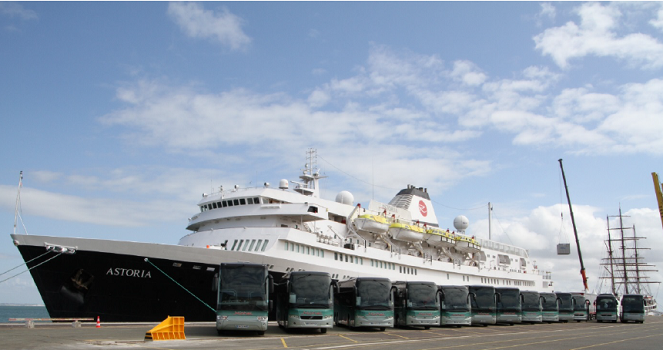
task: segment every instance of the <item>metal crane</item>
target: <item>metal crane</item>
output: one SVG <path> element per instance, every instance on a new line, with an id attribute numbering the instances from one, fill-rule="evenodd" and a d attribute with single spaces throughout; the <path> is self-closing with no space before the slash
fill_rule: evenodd
<path id="1" fill-rule="evenodd" d="M 563 167 L 562 163 L 562 159 L 558 159 L 559 162 L 566 192 L 567 199 L 569 207 L 571 219 L 575 237 L 577 248 L 581 269 L 580 271 L 582 278 L 585 292 L 588 291 L 588 286 L 586 274 L 581 252 L 579 240 L 572 208 L 571 202 L 565 176 Z"/>
<path id="2" fill-rule="evenodd" d="M 662 224 L 663 226 L 663 195 L 661 189 L 661 183 L 656 172 L 652 172 L 653 181 L 654 181 L 656 195 L 658 203 L 659 210 L 661 218 Z"/>

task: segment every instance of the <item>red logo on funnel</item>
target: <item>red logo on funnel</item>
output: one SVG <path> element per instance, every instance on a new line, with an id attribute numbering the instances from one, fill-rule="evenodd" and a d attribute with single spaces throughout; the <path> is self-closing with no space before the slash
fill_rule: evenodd
<path id="1" fill-rule="evenodd" d="M 419 205 L 419 209 L 421 214 L 425 217 L 427 216 L 427 207 L 425 203 L 421 200 L 420 199 Z"/>

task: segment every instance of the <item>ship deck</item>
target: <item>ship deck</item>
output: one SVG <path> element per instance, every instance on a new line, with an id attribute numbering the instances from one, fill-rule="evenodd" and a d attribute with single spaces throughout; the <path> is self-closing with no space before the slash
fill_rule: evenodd
<path id="1" fill-rule="evenodd" d="M 271 322 L 267 332 L 263 337 L 252 334 L 239 334 L 217 335 L 214 323 L 185 323 L 186 340 L 144 341 L 145 333 L 158 323 L 102 323 L 99 329 L 94 322 L 85 323 L 79 328 L 73 328 L 70 323 L 55 324 L 49 323 L 35 323 L 35 328 L 26 328 L 23 323 L 0 324 L 0 333 L 3 339 L 3 349 L 50 349 L 55 348 L 78 349 L 214 349 L 222 348 L 229 350 L 260 349 L 268 350 L 289 348 L 326 349 L 359 348 L 364 349 L 381 349 L 395 347 L 402 349 L 508 349 L 538 348 L 547 350 L 568 349 L 659 349 L 663 336 L 663 316 L 648 316 L 644 324 L 580 322 L 505 326 L 499 325 L 485 327 L 477 326 L 457 328 L 435 327 L 428 330 L 418 329 L 388 329 L 384 332 L 371 329 L 363 330 L 350 330 L 344 327 L 335 327 L 322 335 L 316 330 L 299 330 L 287 332 Z"/>

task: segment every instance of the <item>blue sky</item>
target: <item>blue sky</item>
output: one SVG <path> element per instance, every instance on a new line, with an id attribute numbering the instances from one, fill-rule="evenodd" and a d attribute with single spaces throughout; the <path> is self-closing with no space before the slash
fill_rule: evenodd
<path id="1" fill-rule="evenodd" d="M 1 129 L 0 220 L 11 233 L 19 172 L 23 170 L 22 217 L 29 234 L 102 238 L 176 244 L 202 193 L 222 185 L 252 186 L 281 179 L 297 180 L 308 147 L 316 148 L 324 175 L 322 196 L 332 200 L 339 191 L 350 190 L 358 203 L 367 204 L 371 198 L 386 202 L 408 184 L 429 188 L 441 226 L 451 226 L 454 217 L 463 213 L 470 219 L 469 233 L 487 238 L 487 202 L 493 203 L 493 239 L 526 247 L 540 267 L 552 271 L 558 290 L 579 290 L 581 285 L 575 247 L 570 256 L 555 256 L 556 243 L 574 242 L 557 159 L 563 158 L 591 290 L 598 286 L 607 215 L 616 215 L 620 207 L 652 250 L 645 253 L 647 261 L 662 265 L 663 235 L 650 172 L 663 172 L 663 7 L 660 3 L 410 2 L 200 2 L 0 2 L 0 125 Z M 2 284 L 0 302 L 42 302 L 29 275 L 24 274 Z M 9 236 L 0 246 L 0 273 L 23 263 Z"/>

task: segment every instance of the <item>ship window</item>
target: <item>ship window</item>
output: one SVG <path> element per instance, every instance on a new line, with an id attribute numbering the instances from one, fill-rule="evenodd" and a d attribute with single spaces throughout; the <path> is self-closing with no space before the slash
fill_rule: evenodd
<path id="1" fill-rule="evenodd" d="M 255 242 L 255 240 L 251 240 L 251 243 L 248 250 L 251 251 L 253 249 Z"/>
<path id="2" fill-rule="evenodd" d="M 238 252 L 241 248 L 243 244 L 244 240 L 240 240 L 238 246 L 237 245 L 237 250 Z"/>
<path id="3" fill-rule="evenodd" d="M 258 204 L 260 203 L 259 198 L 260 197 L 254 197 L 253 202 L 255 203 L 253 204 Z"/>
<path id="4" fill-rule="evenodd" d="M 285 250 L 288 250 L 289 248 L 289 242 L 286 241 L 285 244 Z"/>
<path id="5" fill-rule="evenodd" d="M 236 240 L 235 239 L 233 245 L 231 249 L 232 250 L 234 251 L 238 241 Z"/>
<path id="6" fill-rule="evenodd" d="M 337 260 L 338 260 L 338 253 L 335 252 L 334 255 L 334 259 Z"/>
<path id="7" fill-rule="evenodd" d="M 217 209 L 217 206 L 215 202 L 210 204 L 212 208 L 213 209 Z"/>
<path id="8" fill-rule="evenodd" d="M 306 254 L 309 255 L 310 255 L 310 247 L 307 246 L 306 249 Z"/>
<path id="9" fill-rule="evenodd" d="M 263 251 L 264 252 L 268 243 L 269 240 L 265 240 L 261 249 L 261 251 Z"/>
<path id="10" fill-rule="evenodd" d="M 242 251 L 246 251 L 248 246 L 249 246 L 250 242 L 251 241 L 247 240 L 246 241 L 242 250 Z"/>
<path id="11" fill-rule="evenodd" d="M 450 278 L 450 276 L 447 272 L 447 280 L 451 279 Z"/>
<path id="12" fill-rule="evenodd" d="M 520 258 L 520 263 L 521 267 L 526 267 L 526 260 L 524 258 Z"/>
<path id="13" fill-rule="evenodd" d="M 251 205 L 255 203 L 253 203 L 253 198 L 247 198 L 247 204 Z"/>
<path id="14" fill-rule="evenodd" d="M 233 201 L 233 205 L 235 206 L 239 205 L 239 201 L 238 199 L 234 199 Z"/>
<path id="15" fill-rule="evenodd" d="M 243 198 L 239 199 L 240 206 L 241 205 L 246 205 L 246 200 Z"/>
<path id="16" fill-rule="evenodd" d="M 224 207 L 224 208 L 228 206 L 227 203 L 227 201 L 223 200 L 222 203 L 222 207 Z"/>
<path id="17" fill-rule="evenodd" d="M 260 246 L 262 242 L 262 239 L 259 239 L 257 243 L 254 251 L 258 251 Z"/>
<path id="18" fill-rule="evenodd" d="M 348 262 L 348 257 L 346 254 L 345 258 L 345 262 Z"/>
<path id="19" fill-rule="evenodd" d="M 363 258 L 360 258 L 360 264 L 363 265 Z"/>
<path id="20" fill-rule="evenodd" d="M 233 204 L 232 200 L 228 200 L 227 202 L 228 206 L 229 207 L 233 206 Z"/>
<path id="21" fill-rule="evenodd" d="M 307 212 L 316 213 L 318 212 L 318 208 L 314 206 L 310 206 L 307 211 Z"/>
<path id="22" fill-rule="evenodd" d="M 399 265 L 399 273 L 402 273 L 402 266 Z"/>
<path id="23" fill-rule="evenodd" d="M 321 250 L 321 257 L 324 258 L 324 250 Z"/>

